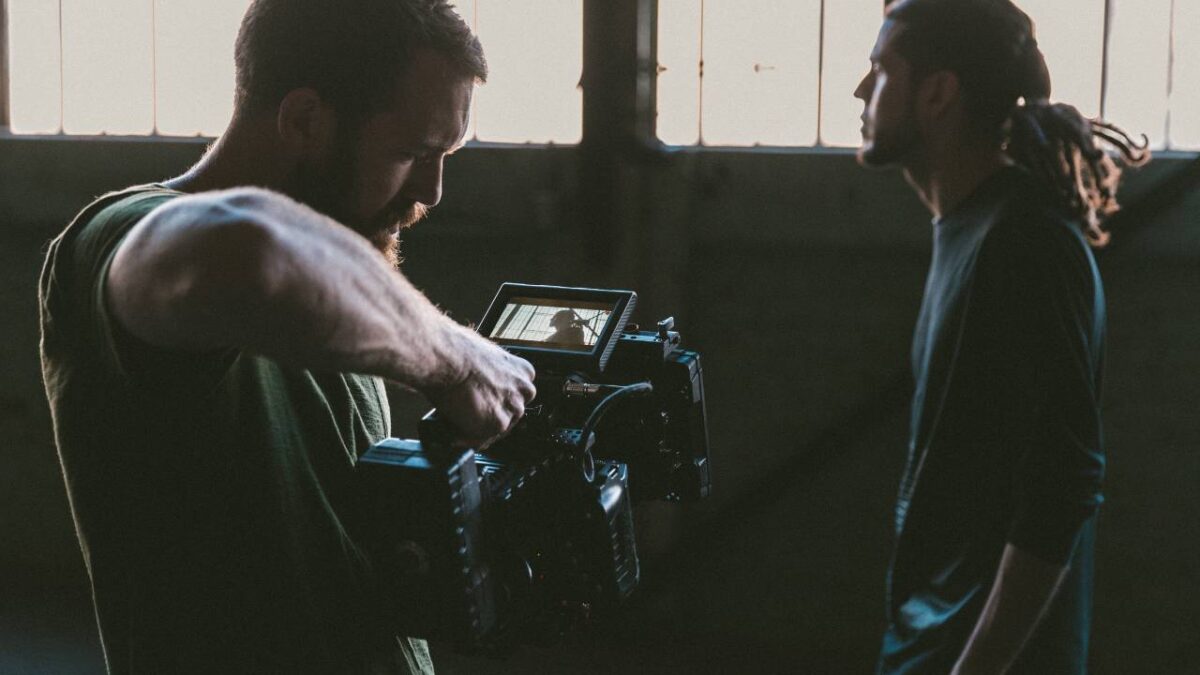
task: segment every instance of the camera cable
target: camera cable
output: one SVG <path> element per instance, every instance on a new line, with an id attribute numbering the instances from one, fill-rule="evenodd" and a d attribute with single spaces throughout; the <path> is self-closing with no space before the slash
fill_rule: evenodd
<path id="1" fill-rule="evenodd" d="M 590 413 L 581 430 L 578 442 L 579 453 L 587 466 L 594 466 L 594 461 L 591 456 L 591 449 L 594 444 L 594 433 L 604 415 L 620 400 L 631 395 L 642 393 L 649 393 L 653 391 L 653 387 L 649 380 L 620 387 L 603 398 Z M 585 475 L 589 481 L 593 478 L 587 474 L 592 473 L 585 470 Z"/>

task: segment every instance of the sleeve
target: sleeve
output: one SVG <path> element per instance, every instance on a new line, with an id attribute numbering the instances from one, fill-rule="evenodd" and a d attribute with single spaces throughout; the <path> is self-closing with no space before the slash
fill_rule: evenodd
<path id="1" fill-rule="evenodd" d="M 1105 468 L 1098 398 L 1104 325 L 1104 301 L 1099 276 L 1087 245 L 1065 221 L 1037 217 L 1014 226 L 998 225 L 985 242 L 980 255 L 979 272 L 990 279 L 996 313 L 998 369 L 1009 369 L 1017 386 L 1005 391 L 1006 403 L 1019 412 L 1005 416 L 1009 423 L 1021 427 L 1004 430 L 1006 437 L 1016 440 L 1010 450 L 1012 514 L 1007 533 L 1008 543 L 1049 562 L 1067 564 L 1084 523 L 1096 513 L 1102 501 L 1102 482 Z"/>
<path id="2" fill-rule="evenodd" d="M 105 369 L 123 378 L 129 378 L 131 361 L 139 343 L 123 329 L 109 310 L 106 293 L 106 281 L 109 269 L 121 244 L 132 229 L 157 206 L 171 197 L 168 193 L 143 193 L 121 199 L 102 209 L 81 225 L 66 260 L 60 260 L 58 264 L 68 263 L 71 267 L 69 277 L 73 282 L 69 299 L 79 336 L 86 345 L 91 345 L 88 351 L 100 358 Z"/>
<path id="3" fill-rule="evenodd" d="M 108 272 L 121 244 L 132 229 L 157 207 L 175 197 L 176 193 L 161 191 L 137 193 L 110 204 L 83 222 L 70 247 L 70 254 L 56 264 L 68 263 L 71 267 L 68 276 L 73 282 L 67 291 L 77 339 L 85 344 L 84 351 L 100 359 L 102 367 L 111 374 L 127 382 L 150 383 L 174 382 L 179 386 L 210 386 L 220 378 L 237 353 L 227 349 L 187 354 L 160 349 L 138 339 L 124 328 L 110 310 L 107 291 Z"/>

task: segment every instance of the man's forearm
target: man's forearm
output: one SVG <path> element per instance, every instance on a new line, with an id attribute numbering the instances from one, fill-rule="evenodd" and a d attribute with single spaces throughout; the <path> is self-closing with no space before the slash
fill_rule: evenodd
<path id="1" fill-rule="evenodd" d="M 174 199 L 134 228 L 116 256 L 109 277 L 109 300 L 122 324 L 140 339 L 167 348 L 208 349 L 233 346 L 305 367 L 376 374 L 423 389 L 449 386 L 467 375 L 461 357 L 464 329 L 451 322 L 402 276 L 362 236 L 287 198 L 260 190 L 241 190 Z"/>
<path id="2" fill-rule="evenodd" d="M 1010 544 L 1005 549 L 991 591 L 978 621 L 953 671 L 954 675 L 993 674 L 1003 673 L 1015 662 L 1023 647 L 1049 606 L 1068 567 L 1044 561 Z"/>

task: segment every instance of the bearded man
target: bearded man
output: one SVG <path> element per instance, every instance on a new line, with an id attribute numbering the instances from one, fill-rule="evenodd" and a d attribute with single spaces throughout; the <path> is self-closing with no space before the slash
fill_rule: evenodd
<path id="1" fill-rule="evenodd" d="M 86 208 L 51 245 L 41 280 L 42 364 L 62 468 L 90 581 L 109 673 L 408 673 L 433 671 L 425 642 L 396 636 L 389 609 L 375 606 L 374 574 L 347 521 L 357 454 L 391 431 L 384 379 L 422 391 L 451 423 L 461 444 L 482 445 L 513 427 L 534 395 L 532 367 L 445 317 L 396 270 L 398 234 L 440 200 L 443 161 L 464 139 L 473 87 L 487 75 L 480 43 L 444 0 L 254 0 L 245 15 L 236 42 L 236 106 L 230 126 L 201 161 L 181 177 L 111 193 Z"/>
<path id="2" fill-rule="evenodd" d="M 1107 241 L 1102 219 L 1118 209 L 1115 194 L 1120 172 L 1102 145 L 1107 144 L 1135 162 L 1144 158 L 1128 137 L 1109 124 L 1083 118 L 1074 107 L 1050 103 L 1051 81 L 1029 18 L 1008 0 L 899 0 L 889 5 L 868 72 L 855 93 L 866 104 L 860 160 L 865 166 L 898 166 L 933 215 L 933 257 L 913 341 L 912 364 L 915 380 L 907 463 L 895 512 L 896 544 L 888 576 L 887 623 L 879 664 L 879 673 L 1086 673 L 1096 512 L 1101 502 L 1104 464 L 1099 403 L 1105 327 L 1105 294 L 1091 248 Z"/>

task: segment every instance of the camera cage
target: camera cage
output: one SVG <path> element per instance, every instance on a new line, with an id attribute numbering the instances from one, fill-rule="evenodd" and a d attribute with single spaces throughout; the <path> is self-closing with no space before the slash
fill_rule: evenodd
<path id="1" fill-rule="evenodd" d="M 538 367 L 539 401 L 511 434 L 482 452 L 453 446 L 448 425 L 433 410 L 420 422 L 420 440 L 383 439 L 359 456 L 356 469 L 361 483 L 354 521 L 371 565 L 380 571 L 381 619 L 404 634 L 450 641 L 457 652 L 501 654 L 520 644 L 548 644 L 597 620 L 604 620 L 637 589 L 640 573 L 632 509 L 634 501 L 693 501 L 709 495 L 708 441 L 700 354 L 683 348 L 671 318 L 659 322 L 655 332 L 644 332 L 627 323 L 638 296 L 630 291 L 503 283 L 477 330 Z M 593 322 L 594 342 L 575 345 L 546 338 L 576 320 Z M 561 322 L 552 318 L 565 309 L 580 310 Z M 618 408 L 600 424 L 605 409 Z"/>

